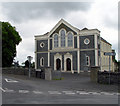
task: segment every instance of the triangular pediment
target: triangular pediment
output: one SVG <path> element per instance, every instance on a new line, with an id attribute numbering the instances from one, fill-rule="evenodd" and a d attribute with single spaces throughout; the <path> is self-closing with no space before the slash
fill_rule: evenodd
<path id="1" fill-rule="evenodd" d="M 75 34 L 73 35 L 77 35 L 79 33 L 79 29 L 76 28 L 71 25 L 64 20 L 62 18 L 53 28 L 49 33 L 49 37 L 50 37 L 55 33 L 59 33 L 60 29 L 64 28 L 66 31 L 66 32 L 71 31 Z"/>

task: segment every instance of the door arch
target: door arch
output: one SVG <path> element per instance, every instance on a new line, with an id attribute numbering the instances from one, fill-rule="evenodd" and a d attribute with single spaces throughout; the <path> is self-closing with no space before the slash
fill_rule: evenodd
<path id="1" fill-rule="evenodd" d="M 56 59 L 56 70 L 61 70 L 61 61 L 58 57 L 58 59 Z"/>
<path id="2" fill-rule="evenodd" d="M 66 60 L 66 67 L 67 71 L 71 71 L 71 60 L 72 59 L 68 58 Z"/>

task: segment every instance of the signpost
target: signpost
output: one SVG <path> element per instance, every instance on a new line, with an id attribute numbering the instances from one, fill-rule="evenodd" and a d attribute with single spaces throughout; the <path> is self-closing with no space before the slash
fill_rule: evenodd
<path id="1" fill-rule="evenodd" d="M 115 56 L 117 54 L 114 52 L 104 52 L 105 57 L 106 56 L 109 56 L 109 85 L 110 83 L 110 64 L 111 66 L 110 56 Z"/>
<path id="2" fill-rule="evenodd" d="M 31 62 L 31 60 L 34 58 L 30 56 L 26 57 L 28 58 L 29 64 L 29 77 L 30 79 L 31 72 L 30 68 Z"/>

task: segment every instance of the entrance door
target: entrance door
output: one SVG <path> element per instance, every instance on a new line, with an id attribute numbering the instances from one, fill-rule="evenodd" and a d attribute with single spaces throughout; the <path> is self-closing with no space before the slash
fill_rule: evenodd
<path id="1" fill-rule="evenodd" d="M 61 68 L 61 60 L 60 59 L 56 59 L 56 70 L 60 70 Z"/>
<path id="2" fill-rule="evenodd" d="M 71 71 L 71 60 L 72 59 L 68 58 L 66 60 L 66 67 L 67 71 Z"/>

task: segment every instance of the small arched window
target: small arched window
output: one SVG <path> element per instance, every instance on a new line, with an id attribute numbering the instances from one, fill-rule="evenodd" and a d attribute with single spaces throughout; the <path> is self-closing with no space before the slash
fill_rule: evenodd
<path id="1" fill-rule="evenodd" d="M 65 47 L 65 31 L 63 30 L 60 31 L 61 41 L 61 47 Z"/>
<path id="2" fill-rule="evenodd" d="M 68 34 L 68 47 L 72 47 L 73 45 L 73 35 L 70 31 Z"/>
<path id="3" fill-rule="evenodd" d="M 40 60 L 40 66 L 42 66 L 43 68 L 44 64 L 44 59 L 43 56 Z"/>
<path id="4" fill-rule="evenodd" d="M 54 46 L 55 48 L 58 47 L 58 34 L 55 34 L 54 37 Z"/>

